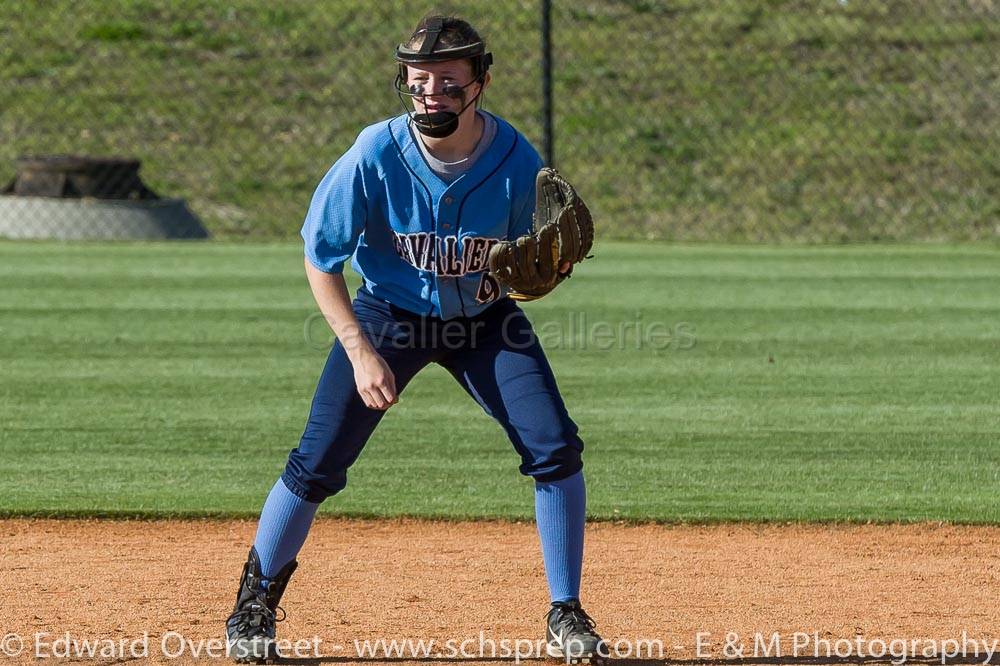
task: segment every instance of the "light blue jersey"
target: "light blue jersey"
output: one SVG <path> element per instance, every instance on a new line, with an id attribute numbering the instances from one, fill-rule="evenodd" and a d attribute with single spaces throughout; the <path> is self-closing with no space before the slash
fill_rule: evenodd
<path id="1" fill-rule="evenodd" d="M 347 259 L 353 256 L 352 267 L 363 277 L 366 288 L 376 297 L 410 311 L 446 319 L 476 315 L 507 293 L 486 271 L 488 251 L 497 241 L 517 238 L 530 230 L 535 201 L 535 176 L 544 163 L 529 142 L 507 122 L 497 117 L 497 132 L 491 145 L 467 172 L 448 184 L 428 166 L 408 127 L 405 115 L 364 128 L 353 145 L 331 168 L 315 190 L 302 230 L 306 257 L 318 270 L 340 274 Z"/>

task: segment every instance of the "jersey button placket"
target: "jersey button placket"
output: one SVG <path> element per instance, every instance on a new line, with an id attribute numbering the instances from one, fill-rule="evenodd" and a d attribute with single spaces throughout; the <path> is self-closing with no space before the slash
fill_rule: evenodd
<path id="1" fill-rule="evenodd" d="M 454 201 L 453 197 L 450 195 L 446 195 L 442 200 L 443 204 L 447 206 L 451 206 Z M 445 221 L 442 225 L 442 229 L 451 229 L 452 227 L 451 223 Z"/>
<path id="2" fill-rule="evenodd" d="M 454 229 L 457 225 L 455 219 L 455 213 L 453 207 L 455 200 L 452 195 L 445 195 L 440 200 L 438 221 L 440 226 L 439 237 L 457 235 Z M 455 304 L 459 313 L 464 315 L 464 304 L 461 303 L 461 296 L 459 282 L 455 277 L 449 276 L 439 276 L 439 282 L 446 281 L 454 285 L 456 292 L 457 301 Z M 443 296 L 439 294 L 443 304 Z"/>

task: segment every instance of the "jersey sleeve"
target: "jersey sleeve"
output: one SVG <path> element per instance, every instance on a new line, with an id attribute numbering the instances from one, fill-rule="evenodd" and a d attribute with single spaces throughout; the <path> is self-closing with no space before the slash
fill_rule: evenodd
<path id="1" fill-rule="evenodd" d="M 510 225 L 510 232 L 508 240 L 514 240 L 533 231 L 533 217 L 536 199 L 535 185 L 536 175 L 545 164 L 538 154 L 532 149 L 526 160 L 523 169 L 526 178 L 526 182 L 519 198 L 515 200 L 513 210 L 513 218 Z"/>
<path id="2" fill-rule="evenodd" d="M 342 273 L 344 264 L 355 252 L 359 238 L 366 225 L 368 204 L 365 188 L 364 165 L 359 148 L 357 143 L 331 167 L 315 190 L 301 232 L 304 242 L 306 258 L 319 270 L 329 273 Z"/>

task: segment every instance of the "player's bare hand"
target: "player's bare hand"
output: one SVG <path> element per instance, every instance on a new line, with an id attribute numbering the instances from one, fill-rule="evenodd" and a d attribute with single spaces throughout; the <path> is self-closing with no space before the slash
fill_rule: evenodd
<path id="1" fill-rule="evenodd" d="M 373 350 L 362 354 L 354 362 L 354 375 L 358 392 L 366 406 L 372 409 L 386 410 L 398 401 L 394 375 L 382 357 Z"/>

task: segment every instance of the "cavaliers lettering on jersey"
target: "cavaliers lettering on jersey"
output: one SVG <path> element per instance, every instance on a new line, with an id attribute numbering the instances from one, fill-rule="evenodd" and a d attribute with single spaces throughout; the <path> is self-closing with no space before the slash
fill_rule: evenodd
<path id="1" fill-rule="evenodd" d="M 486 259 L 491 246 L 501 240 L 514 239 L 530 231 L 535 200 L 535 175 L 544 163 L 529 142 L 507 122 L 497 117 L 497 132 L 492 144 L 467 172 L 449 184 L 436 175 L 426 163 L 403 115 L 364 128 L 351 148 L 331 167 L 315 191 L 302 230 L 306 256 L 315 267 L 330 274 L 342 272 L 344 263 L 353 256 L 352 268 L 363 277 L 366 289 L 376 297 L 410 311 L 445 318 L 476 315 L 507 293 L 488 273 Z"/>

